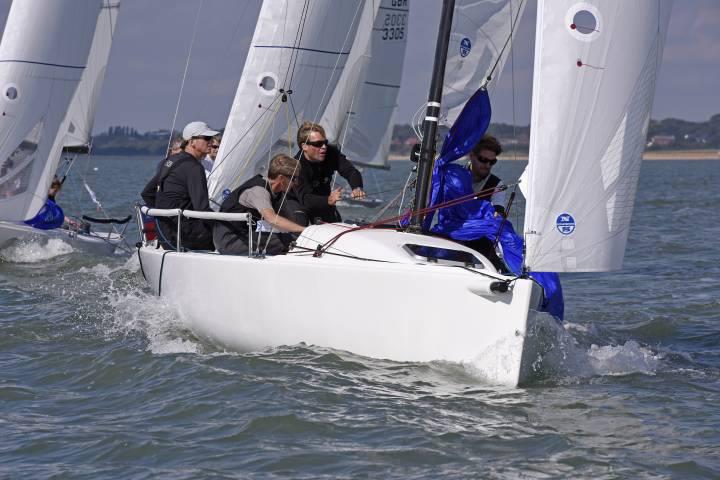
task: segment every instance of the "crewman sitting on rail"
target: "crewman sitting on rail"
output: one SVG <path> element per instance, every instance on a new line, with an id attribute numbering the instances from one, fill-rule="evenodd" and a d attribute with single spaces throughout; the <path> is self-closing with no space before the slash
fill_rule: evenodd
<path id="1" fill-rule="evenodd" d="M 256 226 L 252 241 L 253 250 L 270 254 L 281 254 L 287 252 L 290 242 L 296 237 L 292 234 L 302 233 L 304 227 L 287 217 L 293 218 L 293 205 L 286 200 L 287 193 L 297 180 L 300 169 L 299 161 L 285 154 L 277 154 L 270 162 L 267 180 L 258 174 L 233 191 L 223 202 L 219 212 L 238 213 L 250 213 Z M 223 254 L 248 254 L 249 244 L 249 236 L 248 225 L 244 222 L 216 221 L 214 227 L 213 238 L 217 251 Z"/>

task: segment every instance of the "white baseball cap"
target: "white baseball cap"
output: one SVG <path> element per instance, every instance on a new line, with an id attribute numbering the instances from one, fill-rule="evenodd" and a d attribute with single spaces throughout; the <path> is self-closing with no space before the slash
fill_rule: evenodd
<path id="1" fill-rule="evenodd" d="M 189 140 L 194 137 L 208 136 L 212 137 L 220 133 L 211 129 L 208 126 L 205 122 L 196 121 L 188 124 L 184 127 L 182 135 L 184 140 Z"/>

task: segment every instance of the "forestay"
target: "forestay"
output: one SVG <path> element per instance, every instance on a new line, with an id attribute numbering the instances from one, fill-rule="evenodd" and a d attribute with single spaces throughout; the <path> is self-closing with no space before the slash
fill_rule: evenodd
<path id="1" fill-rule="evenodd" d="M 265 170 L 271 156 L 279 152 L 291 152 L 295 148 L 294 137 L 299 122 L 306 119 L 319 120 L 342 73 L 352 44 L 365 2 L 341 2 L 330 0 L 265 0 L 261 9 L 251 45 L 226 127 L 218 158 L 209 178 L 209 194 L 216 207 L 222 202 L 223 192 L 228 192 L 250 177 Z"/>
<path id="2" fill-rule="evenodd" d="M 468 98 L 484 84 L 491 71 L 495 68 L 488 89 L 492 92 L 510 52 L 510 37 L 512 28 L 523 14 L 527 0 L 457 0 L 453 15 L 453 21 L 446 65 L 441 112 L 441 121 L 449 126 L 454 123 Z"/>
<path id="3" fill-rule="evenodd" d="M 103 0 L 102 10 L 99 15 L 86 67 L 72 101 L 66 118 L 67 132 L 63 147 L 77 149 L 83 149 L 88 147 L 90 142 L 97 104 L 100 95 L 112 44 L 119 7 L 119 3 L 111 0 Z"/>
<path id="4" fill-rule="evenodd" d="M 397 97 L 400 87 L 409 27 L 409 0 L 384 0 L 368 2 L 344 72 L 335 90 L 321 121 L 330 140 L 341 145 L 343 153 L 356 164 L 386 169 L 391 139 L 392 120 L 397 104 Z M 374 15 L 366 15 L 369 10 Z"/>
<path id="5" fill-rule="evenodd" d="M 671 5 L 670 0 L 636 0 L 629 2 L 542 0 L 538 4 L 530 145 L 525 228 L 527 246 L 526 265 L 533 271 L 603 271 L 621 268 L 628 232 L 654 91 L 657 68 L 660 64 Z"/>
<path id="6" fill-rule="evenodd" d="M 48 187 L 57 167 L 63 137 L 57 135 L 86 64 L 102 0 L 14 0 L 11 7 L 0 47 L 0 91 L 3 114 L 0 118 L 0 219 L 18 221 L 33 217 L 46 201 Z"/>

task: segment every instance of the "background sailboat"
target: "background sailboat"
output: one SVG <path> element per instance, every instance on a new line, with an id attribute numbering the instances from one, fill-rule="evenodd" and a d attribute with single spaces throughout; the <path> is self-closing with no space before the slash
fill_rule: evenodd
<path id="1" fill-rule="evenodd" d="M 12 240 L 35 238 L 59 238 L 82 250 L 111 255 L 123 237 L 115 233 L 78 232 L 65 229 L 38 230 L 18 222 L 33 217 L 45 202 L 49 185 L 57 170 L 64 149 L 76 153 L 88 152 L 96 104 L 105 74 L 119 3 L 108 0 L 84 0 L 80 3 L 36 0 L 21 0 L 13 3 L 0 49 L 0 82 L 5 81 L 5 114 L 0 121 L 0 130 L 5 132 L 0 154 L 3 163 L 0 180 L 0 246 Z M 48 11 L 42 22 L 37 21 L 37 11 Z"/>
<path id="2" fill-rule="evenodd" d="M 320 122 L 325 128 L 331 142 L 340 145 L 343 152 L 355 165 L 376 168 L 388 168 L 388 157 L 392 131 L 392 122 L 397 106 L 397 98 L 401 82 L 408 35 L 410 5 L 384 0 L 380 2 L 368 2 L 364 10 L 370 10 L 373 5 L 376 10 L 374 18 L 363 17 L 346 67 Z"/>

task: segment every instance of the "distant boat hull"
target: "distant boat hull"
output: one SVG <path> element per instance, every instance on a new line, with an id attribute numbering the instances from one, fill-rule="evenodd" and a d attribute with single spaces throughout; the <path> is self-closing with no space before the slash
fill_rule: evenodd
<path id="1" fill-rule="evenodd" d="M 537 351 L 534 338 L 527 334 L 531 329 L 531 311 L 537 308 L 542 297 L 541 289 L 531 280 L 515 279 L 507 293 L 493 291 L 490 283 L 512 279 L 493 271 L 437 264 L 412 258 L 401 246 L 416 243 L 464 249 L 461 245 L 446 240 L 400 232 L 362 231 L 343 236 L 336 244 L 337 250 L 357 252 L 360 245 L 366 245 L 367 258 L 383 258 L 377 262 L 326 253 L 318 258 L 308 254 L 255 258 L 204 253 L 166 251 L 147 244 L 139 249 L 143 273 L 153 289 L 179 309 L 187 327 L 197 334 L 225 347 L 242 352 L 262 350 L 268 347 L 304 343 L 349 351 L 361 355 L 398 361 L 429 361 L 440 360 L 467 363 L 490 382 L 515 386 L 524 383 L 530 378 Z M 335 225 L 308 227 L 304 236 L 320 241 L 333 237 Z"/>
<path id="2" fill-rule="evenodd" d="M 15 241 L 39 241 L 44 242 L 50 239 L 59 239 L 69 244 L 76 250 L 97 255 L 108 256 L 113 255 L 118 247 L 123 242 L 123 237 L 115 233 L 106 233 L 92 232 L 87 234 L 61 228 L 48 230 L 42 230 L 20 223 L 0 221 L 0 248 L 4 248 Z"/>

